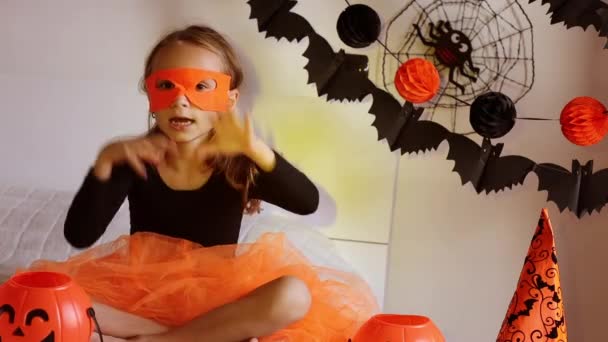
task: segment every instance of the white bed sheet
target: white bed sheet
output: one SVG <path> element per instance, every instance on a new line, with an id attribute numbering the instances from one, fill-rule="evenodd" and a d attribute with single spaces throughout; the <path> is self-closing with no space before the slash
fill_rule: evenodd
<path id="1" fill-rule="evenodd" d="M 74 193 L 45 189 L 0 185 L 0 274 L 12 274 L 16 268 L 26 266 L 37 259 L 63 260 L 72 254 L 78 251 L 68 244 L 63 235 L 63 224 Z M 97 243 L 103 243 L 114 239 L 120 235 L 128 232 L 129 223 L 128 210 L 124 205 L 109 226 L 107 231 Z"/>

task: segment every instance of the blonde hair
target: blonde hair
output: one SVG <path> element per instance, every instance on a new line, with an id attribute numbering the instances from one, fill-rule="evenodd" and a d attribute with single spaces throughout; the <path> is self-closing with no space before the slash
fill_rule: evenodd
<path id="1" fill-rule="evenodd" d="M 205 48 L 219 55 L 224 63 L 225 72 L 231 76 L 230 90 L 237 89 L 243 81 L 243 72 L 242 67 L 233 48 L 225 38 L 218 31 L 206 26 L 192 25 L 183 29 L 171 32 L 162 38 L 153 48 L 146 59 L 144 73 L 140 87 L 146 92 L 144 80 L 152 73 L 154 59 L 161 49 L 177 42 L 184 42 Z M 256 199 L 249 199 L 248 193 L 253 185 L 258 172 L 253 162 L 243 155 L 234 157 L 217 157 L 206 161 L 207 165 L 224 173 L 229 184 L 242 193 L 242 199 L 245 213 L 251 214 L 260 212 L 261 201 Z M 158 127 L 151 127 L 150 132 L 159 132 Z M 209 138 L 213 138 L 213 132 L 210 132 Z"/>

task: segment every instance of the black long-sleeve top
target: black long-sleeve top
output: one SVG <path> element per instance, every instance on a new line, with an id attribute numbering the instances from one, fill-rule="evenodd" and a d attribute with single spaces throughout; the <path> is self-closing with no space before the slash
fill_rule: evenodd
<path id="1" fill-rule="evenodd" d="M 152 232 L 192 241 L 207 246 L 237 243 L 244 209 L 241 192 L 230 185 L 223 173 L 214 172 L 203 186 L 194 190 L 173 190 L 166 185 L 154 167 L 147 166 L 148 180 L 140 178 L 128 165 L 114 166 L 111 178 L 106 181 L 100 181 L 94 175 L 92 169 L 86 176 L 69 209 L 64 228 L 64 234 L 69 243 L 77 248 L 84 248 L 92 245 L 100 238 L 126 198 L 128 198 L 130 209 L 131 234 L 138 232 Z M 315 185 L 302 173 L 281 156 L 275 152 L 276 162 L 275 168 L 269 172 L 260 171 L 250 191 L 250 198 L 257 199 L 276 205 L 286 210 L 303 215 L 313 213 L 318 208 L 319 192 Z"/>

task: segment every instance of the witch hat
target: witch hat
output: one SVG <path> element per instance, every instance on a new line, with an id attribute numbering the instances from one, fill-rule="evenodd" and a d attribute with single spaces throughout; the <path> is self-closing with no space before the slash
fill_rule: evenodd
<path id="1" fill-rule="evenodd" d="M 553 231 L 547 210 L 543 209 L 534 235 L 531 242 L 518 283 L 497 338 L 497 342 L 510 342 L 514 341 L 525 342 L 567 342 L 567 333 L 562 292 Z"/>

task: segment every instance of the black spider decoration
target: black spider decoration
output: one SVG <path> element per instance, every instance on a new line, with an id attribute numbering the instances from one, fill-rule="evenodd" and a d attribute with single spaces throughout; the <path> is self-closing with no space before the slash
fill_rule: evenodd
<path id="1" fill-rule="evenodd" d="M 429 23 L 429 35 L 434 41 L 426 40 L 417 24 L 414 25 L 418 35 L 423 44 L 427 45 L 435 48 L 435 56 L 441 63 L 450 69 L 449 78 L 450 82 L 457 86 L 461 90 L 464 95 L 465 87 L 457 82 L 454 78 L 454 72 L 457 67 L 463 76 L 469 78 L 472 82 L 476 82 L 477 78 L 466 73 L 464 68 L 467 61 L 470 68 L 475 74 L 479 73 L 480 69 L 474 66 L 471 55 L 473 49 L 470 39 L 462 32 L 452 28 L 449 22 L 440 20 L 437 26 L 433 23 Z"/>

